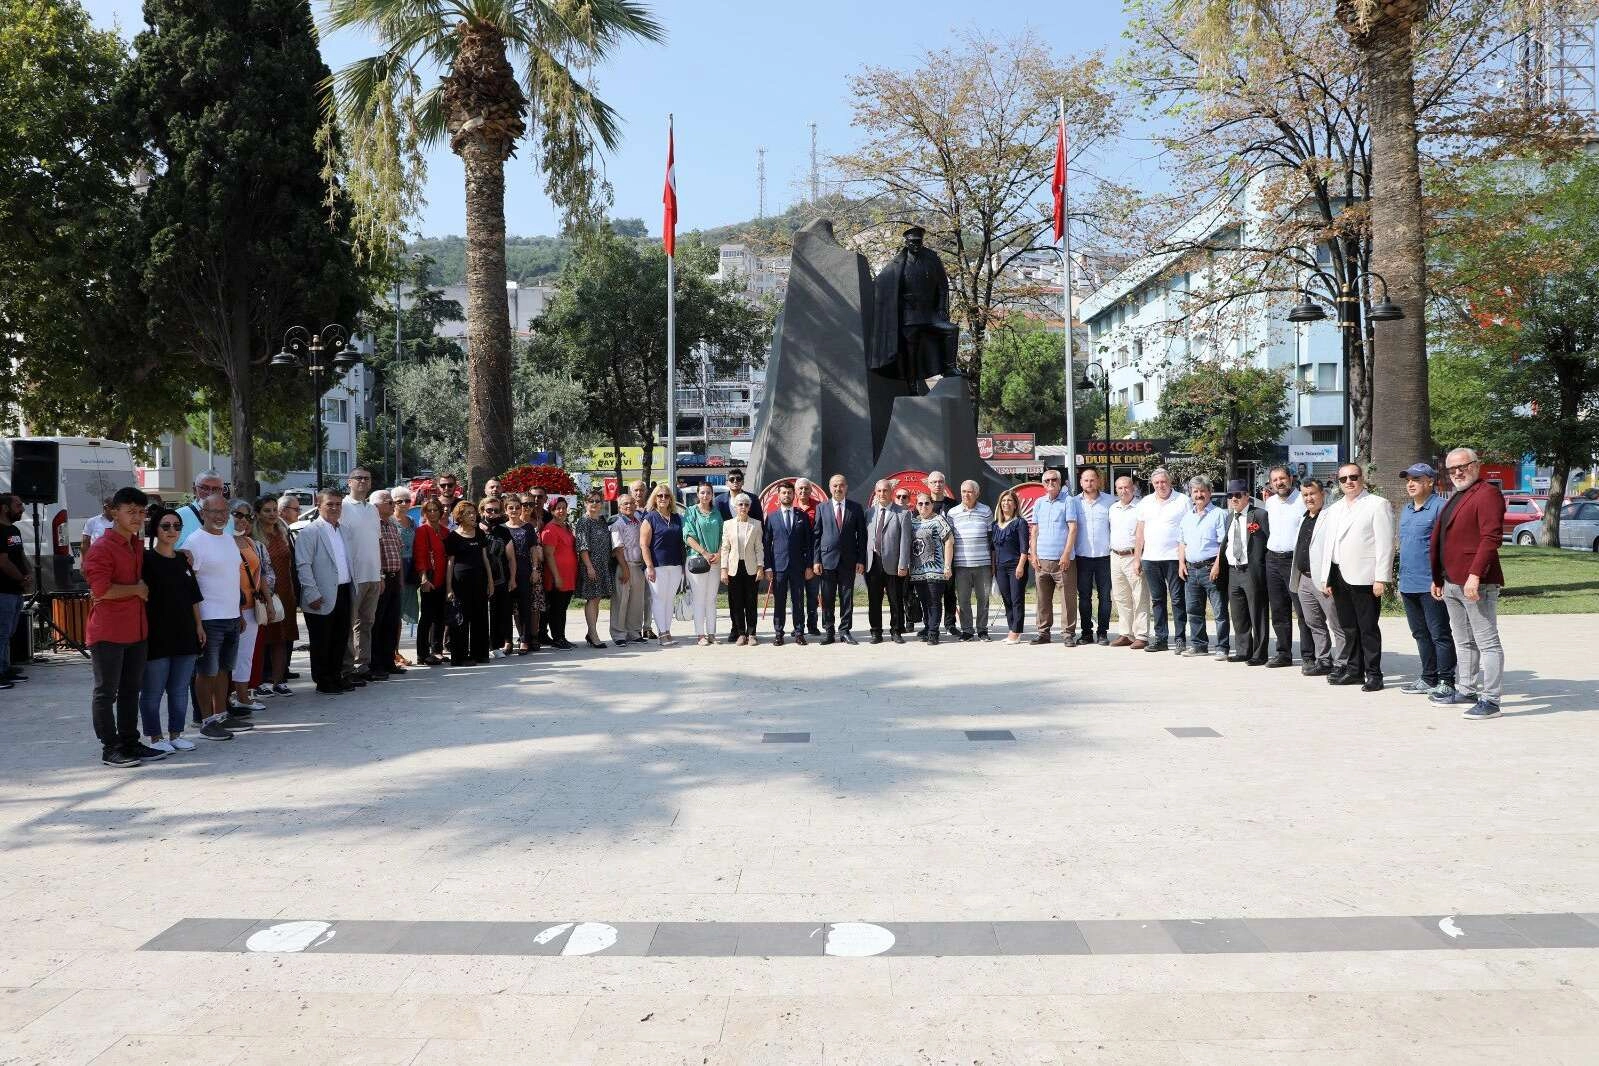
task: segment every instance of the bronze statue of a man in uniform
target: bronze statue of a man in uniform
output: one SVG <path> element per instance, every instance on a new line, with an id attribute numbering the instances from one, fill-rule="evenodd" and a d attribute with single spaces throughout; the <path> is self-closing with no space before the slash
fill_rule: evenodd
<path id="1" fill-rule="evenodd" d="M 904 381 L 912 395 L 926 394 L 926 378 L 959 375 L 957 364 L 958 327 L 949 320 L 949 280 L 938 254 L 924 247 L 925 230 L 915 225 L 904 231 L 904 245 L 875 278 L 873 331 L 868 348 L 868 369 Z"/>

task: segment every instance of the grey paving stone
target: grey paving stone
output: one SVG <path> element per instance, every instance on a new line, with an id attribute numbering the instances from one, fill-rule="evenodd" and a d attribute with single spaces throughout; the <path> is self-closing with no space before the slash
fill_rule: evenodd
<path id="1" fill-rule="evenodd" d="M 736 954 L 740 956 L 821 956 L 824 952 L 827 926 L 823 923 L 806 923 L 788 922 L 778 923 L 748 922 L 737 924 Z"/>
<path id="2" fill-rule="evenodd" d="M 995 729 L 991 730 L 964 730 L 967 741 L 1015 741 L 1016 737 L 1011 730 L 1004 730 Z"/>
<path id="3" fill-rule="evenodd" d="M 558 955 L 570 933 L 570 928 L 542 944 L 535 940 L 543 931 L 559 923 L 551 922 L 492 922 L 478 945 L 478 955 L 525 955 L 548 956 Z"/>
<path id="4" fill-rule="evenodd" d="M 307 953 L 352 954 L 381 954 L 394 953 L 395 945 L 414 923 L 398 921 L 337 921 L 332 923 L 332 935 L 316 947 L 306 949 Z"/>
<path id="5" fill-rule="evenodd" d="M 243 934 L 257 926 L 259 920 L 250 918 L 204 919 L 189 918 L 181 920 L 141 946 L 140 950 L 217 951 L 224 949 Z"/>
<path id="6" fill-rule="evenodd" d="M 812 735 L 808 732 L 767 732 L 762 735 L 762 743 L 809 743 Z"/>
<path id="7" fill-rule="evenodd" d="M 1494 916 L 1504 923 L 1508 929 L 1525 937 L 1539 947 L 1550 948 L 1579 947 L 1599 947 L 1599 927 L 1573 913 L 1555 914 L 1507 914 Z"/>
<path id="8" fill-rule="evenodd" d="M 1093 953 L 1099 955 L 1128 954 L 1180 954 L 1180 948 L 1159 921 L 1117 920 L 1095 920 L 1076 923 Z"/>
<path id="9" fill-rule="evenodd" d="M 1410 917 L 1312 917 L 1304 918 L 1246 919 L 1244 925 L 1272 952 L 1298 953 L 1306 952 L 1416 950 L 1436 948 L 1436 941 Z"/>
<path id="10" fill-rule="evenodd" d="M 1531 939 L 1514 929 L 1499 917 L 1484 915 L 1457 915 L 1418 916 L 1415 920 L 1434 936 L 1437 945 L 1468 949 L 1499 948 L 1530 948 L 1536 946 Z M 1440 923 L 1446 918 L 1452 919 L 1454 925 L 1463 934 L 1457 937 L 1444 933 Z"/>
<path id="11" fill-rule="evenodd" d="M 1260 952 L 1265 950 L 1264 943 L 1239 919 L 1179 919 L 1162 921 L 1162 925 L 1184 954 Z"/>
<path id="12" fill-rule="evenodd" d="M 737 953 L 739 930 L 736 923 L 698 922 L 663 922 L 658 924 L 647 953 L 652 956 L 731 956 Z"/>
<path id="13" fill-rule="evenodd" d="M 395 954 L 479 954 L 478 948 L 488 934 L 499 923 L 456 921 L 418 921 L 409 924 L 390 949 Z"/>
<path id="14" fill-rule="evenodd" d="M 1204 726 L 1181 726 L 1177 727 L 1166 727 L 1166 731 L 1175 737 L 1182 738 L 1212 738 L 1222 736 L 1219 732 L 1210 727 Z"/>
<path id="15" fill-rule="evenodd" d="M 1000 954 L 1009 955 L 1064 955 L 1091 954 L 1091 949 L 1077 923 L 1069 921 L 1004 921 L 992 923 Z"/>
<path id="16" fill-rule="evenodd" d="M 879 923 L 895 935 L 895 944 L 882 954 L 893 956 L 987 956 L 1000 954 L 992 922 L 920 922 L 915 923 Z"/>

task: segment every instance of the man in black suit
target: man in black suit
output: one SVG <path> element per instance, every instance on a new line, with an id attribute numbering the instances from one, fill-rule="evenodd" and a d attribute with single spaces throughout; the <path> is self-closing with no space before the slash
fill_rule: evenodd
<path id="1" fill-rule="evenodd" d="M 857 502 L 846 499 L 847 481 L 843 474 L 834 474 L 829 483 L 830 499 L 817 509 L 817 544 L 813 572 L 821 578 L 823 646 L 835 641 L 835 611 L 838 630 L 844 643 L 856 644 L 851 634 L 854 591 L 857 577 L 865 572 L 866 544 L 866 522 L 864 510 Z"/>
<path id="2" fill-rule="evenodd" d="M 775 601 L 775 645 L 782 646 L 785 606 L 791 603 L 794 621 L 793 636 L 796 644 L 805 645 L 805 585 L 814 554 L 811 524 L 803 510 L 795 506 L 795 490 L 790 483 L 779 488 L 779 506 L 762 525 L 765 557 L 769 564 L 766 576 L 772 588 Z"/>
<path id="3" fill-rule="evenodd" d="M 1271 632 L 1267 619 L 1268 601 L 1266 586 L 1266 549 L 1269 532 L 1268 513 L 1252 500 L 1245 480 L 1228 481 L 1228 512 L 1223 526 L 1221 548 L 1212 567 L 1213 580 L 1221 580 L 1225 574 L 1232 629 L 1232 651 L 1227 660 L 1261 666 L 1267 663 Z"/>

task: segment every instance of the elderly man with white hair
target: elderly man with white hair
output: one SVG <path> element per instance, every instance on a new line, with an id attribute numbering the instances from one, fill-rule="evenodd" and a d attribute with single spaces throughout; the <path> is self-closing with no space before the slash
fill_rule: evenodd
<path id="1" fill-rule="evenodd" d="M 1503 648 L 1497 625 L 1497 603 L 1505 580 L 1498 555 L 1506 503 L 1498 487 L 1481 478 L 1482 462 L 1474 450 L 1463 447 L 1452 450 L 1445 459 L 1445 470 L 1455 491 L 1440 512 L 1431 542 L 1432 597 L 1447 605 L 1457 658 L 1457 689 L 1452 693 L 1428 698 L 1436 704 L 1470 703 L 1463 715 L 1467 720 L 1485 720 L 1500 716 L 1504 662 Z"/>
<path id="2" fill-rule="evenodd" d="M 390 490 L 379 489 L 370 496 L 378 521 L 378 549 L 380 572 L 380 588 L 372 622 L 370 680 L 377 682 L 388 680 L 390 674 L 405 671 L 395 661 L 400 639 L 401 621 L 400 598 L 404 580 L 403 540 L 395 516 L 395 508 Z"/>
<path id="3" fill-rule="evenodd" d="M 193 500 L 178 510 L 182 524 L 182 529 L 178 543 L 179 548 L 186 547 L 188 539 L 206 524 L 202 515 L 203 501 L 213 496 L 223 496 L 224 482 L 218 471 L 210 469 L 196 475 L 193 484 Z"/>
<path id="4" fill-rule="evenodd" d="M 946 515 L 953 528 L 955 537 L 955 588 L 960 620 L 960 640 L 967 641 L 975 639 L 989 640 L 989 613 L 990 591 L 993 580 L 992 510 L 979 501 L 979 484 L 974 480 L 966 480 L 960 487 L 961 502 L 949 508 Z M 974 593 L 977 605 L 974 629 L 972 602 Z"/>
<path id="5" fill-rule="evenodd" d="M 821 579 L 813 570 L 807 572 L 804 583 L 805 593 L 805 609 L 804 630 L 811 636 L 821 636 L 820 621 L 820 603 Z M 812 495 L 813 484 L 808 478 L 801 476 L 794 481 L 794 506 L 806 514 L 814 534 L 817 529 L 817 504 Z"/>

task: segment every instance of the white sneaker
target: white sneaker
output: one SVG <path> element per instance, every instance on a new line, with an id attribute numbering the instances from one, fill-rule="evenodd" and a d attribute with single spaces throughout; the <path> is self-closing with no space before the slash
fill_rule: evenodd
<path id="1" fill-rule="evenodd" d="M 170 749 L 176 751 L 191 751 L 197 748 L 195 744 L 183 737 L 177 737 L 165 742 L 170 745 Z"/>
<path id="2" fill-rule="evenodd" d="M 230 697 L 229 702 L 229 707 L 243 710 L 251 712 L 263 711 L 266 709 L 264 705 L 253 699 L 245 703 L 241 703 L 235 699 Z"/>
<path id="3" fill-rule="evenodd" d="M 178 749 L 172 742 L 162 739 L 153 741 L 148 746 L 154 749 L 170 754 L 175 753 Z"/>

